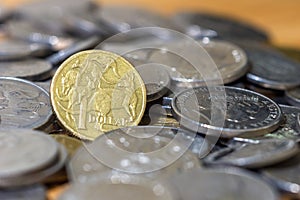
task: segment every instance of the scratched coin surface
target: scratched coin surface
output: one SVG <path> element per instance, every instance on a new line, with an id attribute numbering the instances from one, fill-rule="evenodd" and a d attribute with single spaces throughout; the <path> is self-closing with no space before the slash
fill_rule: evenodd
<path id="1" fill-rule="evenodd" d="M 52 112 L 49 95 L 45 90 L 38 86 L 28 81 L 20 79 L 7 77 L 0 77 L 0 119 L 1 117 L 0 126 L 1 127 L 30 128 L 33 129 L 41 127 L 49 122 L 52 116 Z"/>
<path id="2" fill-rule="evenodd" d="M 221 130 L 221 137 L 232 137 L 239 136 L 252 137 L 265 134 L 278 128 L 283 119 L 280 107 L 270 99 L 262 95 L 248 90 L 226 86 L 224 87 L 219 86 L 210 88 L 204 87 L 200 87 L 183 91 L 177 94 L 174 98 L 171 104 L 173 113 L 174 115 L 185 128 L 198 132 L 210 134 L 219 134 Z M 227 106 L 225 116 L 224 126 L 222 126 L 211 120 L 214 113 L 222 112 L 222 106 L 225 102 Z M 216 103 L 212 108 L 212 102 Z M 225 91 L 226 95 L 220 92 Z"/>
<path id="3" fill-rule="evenodd" d="M 1 157 L 0 176 L 2 180 L 6 178 L 12 178 L 39 170 L 49 165 L 56 159 L 58 152 L 58 146 L 56 142 L 49 136 L 41 132 L 35 131 L 28 129 L 0 129 L 0 136 L 1 140 L 0 144 L 1 150 Z"/>
<path id="4" fill-rule="evenodd" d="M 51 93 L 51 101 L 55 112 L 62 125 L 68 129 L 72 133 L 80 138 L 85 139 L 92 140 L 103 133 L 120 127 L 137 125 L 140 121 L 145 110 L 146 102 L 146 91 L 145 86 L 139 74 L 130 63 L 123 58 L 113 53 L 99 50 L 82 51 L 74 55 L 67 59 L 59 68 L 53 78 L 50 89 Z"/>

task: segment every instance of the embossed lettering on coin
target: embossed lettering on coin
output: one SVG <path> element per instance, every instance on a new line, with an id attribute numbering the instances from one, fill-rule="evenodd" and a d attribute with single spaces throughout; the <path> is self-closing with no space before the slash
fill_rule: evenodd
<path id="1" fill-rule="evenodd" d="M 146 90 L 142 79 L 132 65 L 123 58 L 113 53 L 99 50 L 93 50 L 89 51 L 84 51 L 74 55 L 64 62 L 57 71 L 53 79 L 50 90 L 52 103 L 57 116 L 63 125 L 75 135 L 83 139 L 87 139 L 92 140 L 104 132 L 120 127 L 136 125 L 140 122 L 144 112 L 146 103 Z"/>

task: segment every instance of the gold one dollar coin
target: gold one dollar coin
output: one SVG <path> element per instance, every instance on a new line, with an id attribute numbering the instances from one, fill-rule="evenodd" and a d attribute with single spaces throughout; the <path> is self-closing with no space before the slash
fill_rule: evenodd
<path id="1" fill-rule="evenodd" d="M 78 53 L 70 57 L 59 67 L 54 76 L 51 85 L 51 100 L 54 111 L 63 126 L 76 136 L 82 139 L 93 140 L 100 135 L 108 131 L 122 127 L 138 125 L 144 113 L 146 105 L 146 90 L 142 79 L 134 67 L 126 60 L 122 57 L 113 53 L 100 50 L 91 50 Z"/>

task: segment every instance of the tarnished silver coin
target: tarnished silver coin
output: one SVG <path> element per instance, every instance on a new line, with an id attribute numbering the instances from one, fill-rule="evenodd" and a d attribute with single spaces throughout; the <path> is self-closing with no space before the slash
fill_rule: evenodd
<path id="1" fill-rule="evenodd" d="M 26 59 L 26 60 L 3 62 L 0 63 L 0 76 L 5 77 L 12 77 L 21 78 L 33 81 L 37 81 L 44 80 L 50 78 L 51 74 L 52 66 L 50 63 L 44 60 L 40 59 Z"/>
<path id="2" fill-rule="evenodd" d="M 167 71 L 165 66 L 159 64 L 153 63 L 148 63 L 150 64 L 145 64 L 137 66 L 135 66 L 140 75 L 144 82 L 146 87 L 147 97 L 147 102 L 150 102 L 156 100 L 160 98 L 168 92 L 170 85 L 170 79 L 168 71 Z"/>
<path id="3" fill-rule="evenodd" d="M 137 127 L 129 127 L 124 129 L 120 129 L 110 132 L 99 137 L 92 143 L 87 145 L 83 148 L 79 149 L 70 161 L 67 167 L 69 179 L 81 183 L 87 182 L 96 181 L 98 176 L 104 173 L 119 174 L 131 174 L 140 177 L 145 177 L 151 180 L 160 180 L 173 175 L 179 171 L 184 171 L 193 168 L 200 167 L 200 163 L 197 157 L 207 153 L 208 145 L 208 141 L 202 140 L 202 148 L 197 149 L 197 156 L 186 149 L 193 143 L 192 133 L 181 131 L 183 130 L 168 127 L 142 126 Z"/>
<path id="4" fill-rule="evenodd" d="M 30 43 L 22 41 L 12 40 L 5 40 L 0 42 L 0 61 L 16 60 L 28 58 L 29 56 L 42 55 L 49 50 L 45 45 Z"/>
<path id="5" fill-rule="evenodd" d="M 240 40 L 250 40 L 265 42 L 269 40 L 267 33 L 260 29 L 244 22 L 239 21 L 235 19 L 229 18 L 225 16 L 219 16 L 214 14 L 194 12 L 186 12 L 184 13 L 179 13 L 175 15 L 174 19 L 175 21 L 189 23 L 192 27 L 192 25 L 196 25 L 203 28 L 214 30 L 220 38 L 233 41 Z"/>
<path id="6" fill-rule="evenodd" d="M 49 136 L 41 132 L 35 131 L 28 129 L 0 129 L 1 147 L 1 153 L 0 160 L 1 158 L 0 175 L 1 179 L 11 178 L 15 178 L 44 168 L 51 164 L 56 158 L 58 154 L 58 146 L 56 142 Z"/>
<path id="7" fill-rule="evenodd" d="M 279 194 L 269 185 L 264 181 L 257 175 L 240 169 L 226 167 L 228 168 L 217 169 L 193 169 L 183 173 L 177 175 L 171 178 L 169 182 L 178 191 L 180 199 L 189 200 L 197 200 L 201 199 L 210 200 L 230 199 L 239 200 L 243 199 L 244 200 L 279 200 Z"/>
<path id="8" fill-rule="evenodd" d="M 9 188 L 10 187 L 20 187 L 44 182 L 45 181 L 52 175 L 53 175 L 64 167 L 68 156 L 66 149 L 61 145 L 57 143 L 58 147 L 58 153 L 55 160 L 47 166 L 39 170 L 16 177 L 10 178 L 1 178 L 0 182 L 0 186 Z"/>
<path id="9" fill-rule="evenodd" d="M 254 92 L 240 88 L 216 86 L 217 87 L 201 87 L 185 90 L 175 95 L 171 104 L 174 117 L 179 121 L 181 125 L 190 130 L 206 134 L 218 135 L 218 136 L 231 138 L 236 136 L 253 137 L 266 134 L 278 128 L 282 122 L 283 118 L 280 107 L 270 99 L 264 96 Z M 218 114 L 219 112 L 224 114 L 225 123 L 219 122 L 211 121 L 212 116 Z M 226 112 L 224 113 L 222 105 L 227 105 Z M 212 102 L 216 103 L 212 108 Z M 223 127 L 219 125 L 223 123 Z"/>
<path id="10" fill-rule="evenodd" d="M 80 200 L 84 199 L 93 200 L 98 200 L 100 196 L 102 199 L 117 200 L 123 199 L 124 200 L 170 200 L 177 199 L 174 194 L 168 189 L 166 185 L 158 182 L 152 182 L 141 179 L 127 175 L 107 175 L 107 177 L 100 177 L 103 179 L 98 178 L 97 182 L 89 183 L 74 183 L 64 192 L 59 196 L 58 200 Z"/>
<path id="11" fill-rule="evenodd" d="M 264 138 L 269 138 L 288 139 L 299 140 L 300 138 L 300 128 L 298 125 L 298 119 L 297 119 L 300 114 L 300 108 L 289 106 L 284 105 L 280 105 L 285 121 L 280 125 L 278 129 L 269 134 L 265 135 Z"/>
<path id="12" fill-rule="evenodd" d="M 266 176 L 275 182 L 278 187 L 282 190 L 293 194 L 297 196 L 299 199 L 300 195 L 300 172 L 299 174 L 300 168 L 300 154 L 298 154 L 298 155 L 288 160 L 267 168 L 264 168 L 261 170 L 262 174 Z"/>
<path id="13" fill-rule="evenodd" d="M 286 140 L 274 139 L 270 140 L 259 141 L 256 143 L 246 143 L 239 145 L 234 148 L 230 148 L 232 147 L 222 149 L 207 156 L 204 160 L 207 164 L 218 165 L 232 165 L 240 167 L 251 168 L 257 168 L 269 166 L 280 162 L 288 159 L 297 154 L 299 151 L 297 143 L 292 140 Z"/>
<path id="14" fill-rule="evenodd" d="M 248 58 L 252 65 L 251 69 L 247 75 L 247 79 L 251 82 L 259 85 L 266 88 L 281 90 L 285 90 L 291 88 L 293 88 L 300 85 L 300 78 L 299 80 L 300 72 L 300 63 L 297 62 L 289 58 L 283 54 L 265 45 L 255 43 L 245 42 L 243 43 L 239 43 L 244 49 L 246 51 Z"/>
<path id="15" fill-rule="evenodd" d="M 0 127 L 3 128 L 11 127 L 20 128 L 29 128 L 34 129 L 42 127 L 48 123 L 52 116 L 52 110 L 49 95 L 45 90 L 38 86 L 28 81 L 20 79 L 14 78 L 4 77 L 0 77 Z"/>
<path id="16" fill-rule="evenodd" d="M 46 198 L 46 190 L 44 186 L 40 185 L 32 185 L 34 186 L 29 186 L 20 188 L 12 189 L 0 190 L 0 199 L 5 200 L 45 200 Z"/>
<path id="17" fill-rule="evenodd" d="M 294 106 L 300 107 L 300 87 L 296 87 L 298 88 L 295 88 L 285 91 L 285 98 L 288 103 Z"/>

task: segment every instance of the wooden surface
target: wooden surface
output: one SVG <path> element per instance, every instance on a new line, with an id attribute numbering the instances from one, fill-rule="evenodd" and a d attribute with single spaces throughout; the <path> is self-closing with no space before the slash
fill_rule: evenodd
<path id="1" fill-rule="evenodd" d="M 98 1 L 104 4 L 124 4 L 135 5 L 155 10 L 164 14 L 169 15 L 182 10 L 193 10 L 208 11 L 231 16 L 247 21 L 264 29 L 269 33 L 274 44 L 279 46 L 299 48 L 300 49 L 300 0 L 240 0 L 239 1 L 233 0 L 162 0 L 158 1 L 152 0 L 100 0 Z M 1 0 L 2 4 L 13 7 L 33 0 Z"/>

